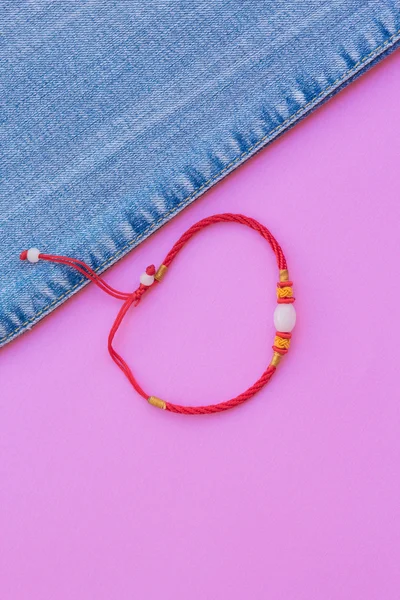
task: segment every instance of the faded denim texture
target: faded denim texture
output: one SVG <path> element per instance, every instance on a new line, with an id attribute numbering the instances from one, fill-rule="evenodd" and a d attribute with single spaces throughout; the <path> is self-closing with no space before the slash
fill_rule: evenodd
<path id="1" fill-rule="evenodd" d="M 19 261 L 20 250 L 30 247 L 81 258 L 102 272 L 237 166 L 292 125 L 384 55 L 393 50 L 400 40 L 400 0 L 287 0 L 283 1 L 243 0 L 110 1 L 106 0 L 0 1 L 1 46 L 0 55 L 1 111 L 0 265 L 0 346 L 32 326 L 85 284 L 76 272 L 46 263 L 32 267 Z"/>

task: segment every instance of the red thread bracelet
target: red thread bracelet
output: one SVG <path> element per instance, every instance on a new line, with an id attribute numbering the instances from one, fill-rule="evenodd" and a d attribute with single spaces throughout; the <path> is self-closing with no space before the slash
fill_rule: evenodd
<path id="1" fill-rule="evenodd" d="M 140 277 L 140 286 L 133 292 L 120 292 L 108 284 L 90 267 L 82 261 L 64 256 L 44 254 L 35 248 L 23 251 L 20 256 L 21 260 L 27 260 L 33 263 L 43 260 L 71 267 L 90 280 L 106 293 L 123 302 L 108 336 L 108 350 L 112 359 L 126 376 L 136 391 L 152 405 L 171 412 L 183 414 L 208 414 L 224 411 L 239 405 L 252 397 L 269 382 L 282 358 L 289 350 L 291 338 L 291 333 L 296 323 L 296 315 L 293 305 L 294 300 L 292 287 L 292 283 L 289 279 L 286 260 L 281 248 L 268 229 L 254 219 L 238 214 L 231 214 L 227 213 L 212 216 L 204 219 L 190 227 L 174 245 L 157 271 L 153 265 L 149 266 Z M 244 392 L 236 397 L 224 402 L 202 406 L 183 406 L 164 401 L 154 396 L 149 396 L 140 386 L 127 363 L 116 351 L 113 346 L 114 337 L 130 307 L 137 306 L 143 296 L 155 283 L 159 284 L 162 280 L 178 253 L 194 234 L 211 224 L 221 222 L 236 222 L 247 226 L 258 232 L 269 243 L 276 256 L 279 272 L 279 281 L 277 285 L 277 306 L 274 313 L 274 323 L 277 330 L 273 346 L 273 354 L 270 364 L 258 380 Z"/>

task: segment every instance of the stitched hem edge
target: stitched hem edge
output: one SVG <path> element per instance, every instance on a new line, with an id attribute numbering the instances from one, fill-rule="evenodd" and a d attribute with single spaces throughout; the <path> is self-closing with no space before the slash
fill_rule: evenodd
<path id="1" fill-rule="evenodd" d="M 220 171 L 165 214 L 105 261 L 94 270 L 98 273 L 102 273 L 157 230 L 174 216 L 249 158 L 293 125 L 300 118 L 309 113 L 325 100 L 330 98 L 334 92 L 341 88 L 367 65 L 384 52 L 396 44 L 400 39 L 400 29 L 383 43 L 359 61 L 300 109 L 233 160 Z M 85 279 L 70 288 L 45 307 L 39 311 L 31 318 L 23 323 L 0 340 L 0 347 L 11 341 L 26 331 L 64 302 L 68 298 L 90 283 Z"/>

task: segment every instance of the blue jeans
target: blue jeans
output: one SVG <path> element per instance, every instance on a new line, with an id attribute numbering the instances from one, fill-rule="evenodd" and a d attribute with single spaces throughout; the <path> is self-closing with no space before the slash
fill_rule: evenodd
<path id="1" fill-rule="evenodd" d="M 71 270 L 40 263 L 33 268 L 19 262 L 20 250 L 31 247 L 81 258 L 101 273 L 237 166 L 299 120 L 397 45 L 400 39 L 400 0 L 228 0 L 219 3 L 212 0 L 157 0 L 121 2 L 71 0 L 20 2 L 0 1 L 0 17 L 4 34 L 0 58 L 1 97 L 0 278 L 0 346 L 13 339 L 80 289 L 85 282 Z"/>

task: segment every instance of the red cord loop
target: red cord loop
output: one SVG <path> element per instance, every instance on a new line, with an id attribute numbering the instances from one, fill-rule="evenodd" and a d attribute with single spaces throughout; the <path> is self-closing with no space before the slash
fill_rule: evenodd
<path id="1" fill-rule="evenodd" d="M 282 358 L 288 352 L 291 340 L 291 334 L 295 321 L 295 314 L 293 305 L 294 299 L 285 257 L 281 248 L 268 229 L 255 220 L 239 214 L 226 213 L 212 216 L 202 220 L 190 227 L 179 239 L 174 245 L 157 271 L 153 265 L 148 266 L 145 273 L 140 277 L 140 285 L 135 291 L 130 293 L 117 290 L 104 281 L 92 268 L 82 261 L 64 256 L 59 256 L 40 253 L 37 249 L 26 250 L 20 253 L 20 259 L 35 262 L 42 260 L 71 267 L 88 279 L 109 295 L 123 302 L 108 336 L 108 350 L 111 357 L 127 378 L 135 390 L 152 405 L 171 412 L 183 414 L 209 414 L 224 411 L 239 405 L 252 397 L 269 382 Z M 137 307 L 143 295 L 152 287 L 153 282 L 160 282 L 178 253 L 183 247 L 196 233 L 209 225 L 222 222 L 236 222 L 247 226 L 258 232 L 270 245 L 275 254 L 279 270 L 279 281 L 277 285 L 277 299 L 278 305 L 274 314 L 274 319 L 277 329 L 274 341 L 272 359 L 264 372 L 256 382 L 244 392 L 236 397 L 224 402 L 202 406 L 186 406 L 174 404 L 149 395 L 141 388 L 126 361 L 118 354 L 113 345 L 114 338 L 125 316 L 132 305 Z"/>

